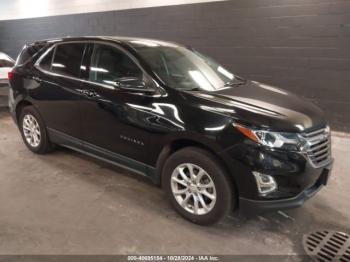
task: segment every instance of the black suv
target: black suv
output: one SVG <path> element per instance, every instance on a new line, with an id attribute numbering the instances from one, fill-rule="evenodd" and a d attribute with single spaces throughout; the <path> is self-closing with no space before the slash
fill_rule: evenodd
<path id="1" fill-rule="evenodd" d="M 296 207 L 312 196 L 327 182 L 332 161 L 329 128 L 320 109 L 312 104 L 284 90 L 254 81 L 246 80 L 232 73 L 210 58 L 190 48 L 174 43 L 148 39 L 115 37 L 80 37 L 40 41 L 24 47 L 9 77 L 10 87 L 10 106 L 13 117 L 18 125 L 25 143 L 31 151 L 41 154 L 47 153 L 57 145 L 61 145 L 128 169 L 147 177 L 164 188 L 174 208 L 186 219 L 199 224 L 209 224 L 217 221 L 230 211 L 238 208 L 256 212 L 267 210 Z"/>

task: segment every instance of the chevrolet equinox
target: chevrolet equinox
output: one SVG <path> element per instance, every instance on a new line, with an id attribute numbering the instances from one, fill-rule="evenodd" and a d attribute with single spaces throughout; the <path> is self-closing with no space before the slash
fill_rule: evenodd
<path id="1" fill-rule="evenodd" d="M 313 104 L 282 89 L 254 81 L 243 79 L 208 57 L 189 47 L 170 42 L 137 38 L 115 37 L 73 37 L 35 42 L 24 47 L 9 75 L 10 90 L 9 101 L 11 113 L 20 130 L 24 143 L 34 153 L 43 154 L 52 150 L 55 145 L 61 145 L 133 171 L 149 178 L 156 184 L 162 186 L 175 210 L 188 220 L 202 225 L 216 223 L 229 212 L 236 209 L 254 213 L 277 209 L 293 208 L 301 205 L 327 183 L 332 164 L 330 130 L 321 110 Z"/>

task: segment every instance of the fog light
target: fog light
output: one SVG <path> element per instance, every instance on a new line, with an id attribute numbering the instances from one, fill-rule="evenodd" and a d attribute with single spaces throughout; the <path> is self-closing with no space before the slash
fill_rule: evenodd
<path id="1" fill-rule="evenodd" d="M 277 184 L 275 180 L 272 176 L 261 173 L 254 171 L 252 172 L 256 180 L 259 194 L 264 196 L 276 190 L 277 188 Z"/>

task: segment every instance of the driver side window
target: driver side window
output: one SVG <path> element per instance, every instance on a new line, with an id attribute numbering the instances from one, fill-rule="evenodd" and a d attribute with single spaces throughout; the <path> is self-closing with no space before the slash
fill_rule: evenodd
<path id="1" fill-rule="evenodd" d="M 141 69 L 133 62 L 131 58 L 127 56 L 124 52 L 112 46 L 99 44 L 95 44 L 92 55 L 89 77 L 89 81 L 105 84 L 114 84 L 120 80 L 124 78 L 131 78 L 143 79 L 143 73 Z"/>

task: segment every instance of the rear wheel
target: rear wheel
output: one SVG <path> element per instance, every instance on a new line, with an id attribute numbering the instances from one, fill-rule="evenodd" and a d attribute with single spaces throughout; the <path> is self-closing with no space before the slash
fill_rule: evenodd
<path id="1" fill-rule="evenodd" d="M 26 145 L 32 152 L 40 154 L 44 154 L 49 152 L 52 150 L 53 146 L 49 140 L 46 128 L 44 123 L 39 114 L 33 106 L 27 106 L 22 109 L 20 114 L 19 121 L 19 127 L 24 141 Z"/>
<path id="2" fill-rule="evenodd" d="M 225 216 L 233 207 L 233 191 L 231 183 L 221 165 L 213 155 L 206 151 L 199 148 L 190 147 L 178 151 L 171 155 L 164 165 L 163 174 L 163 185 L 172 204 L 177 212 L 185 218 L 195 223 L 205 225 L 215 223 Z"/>

